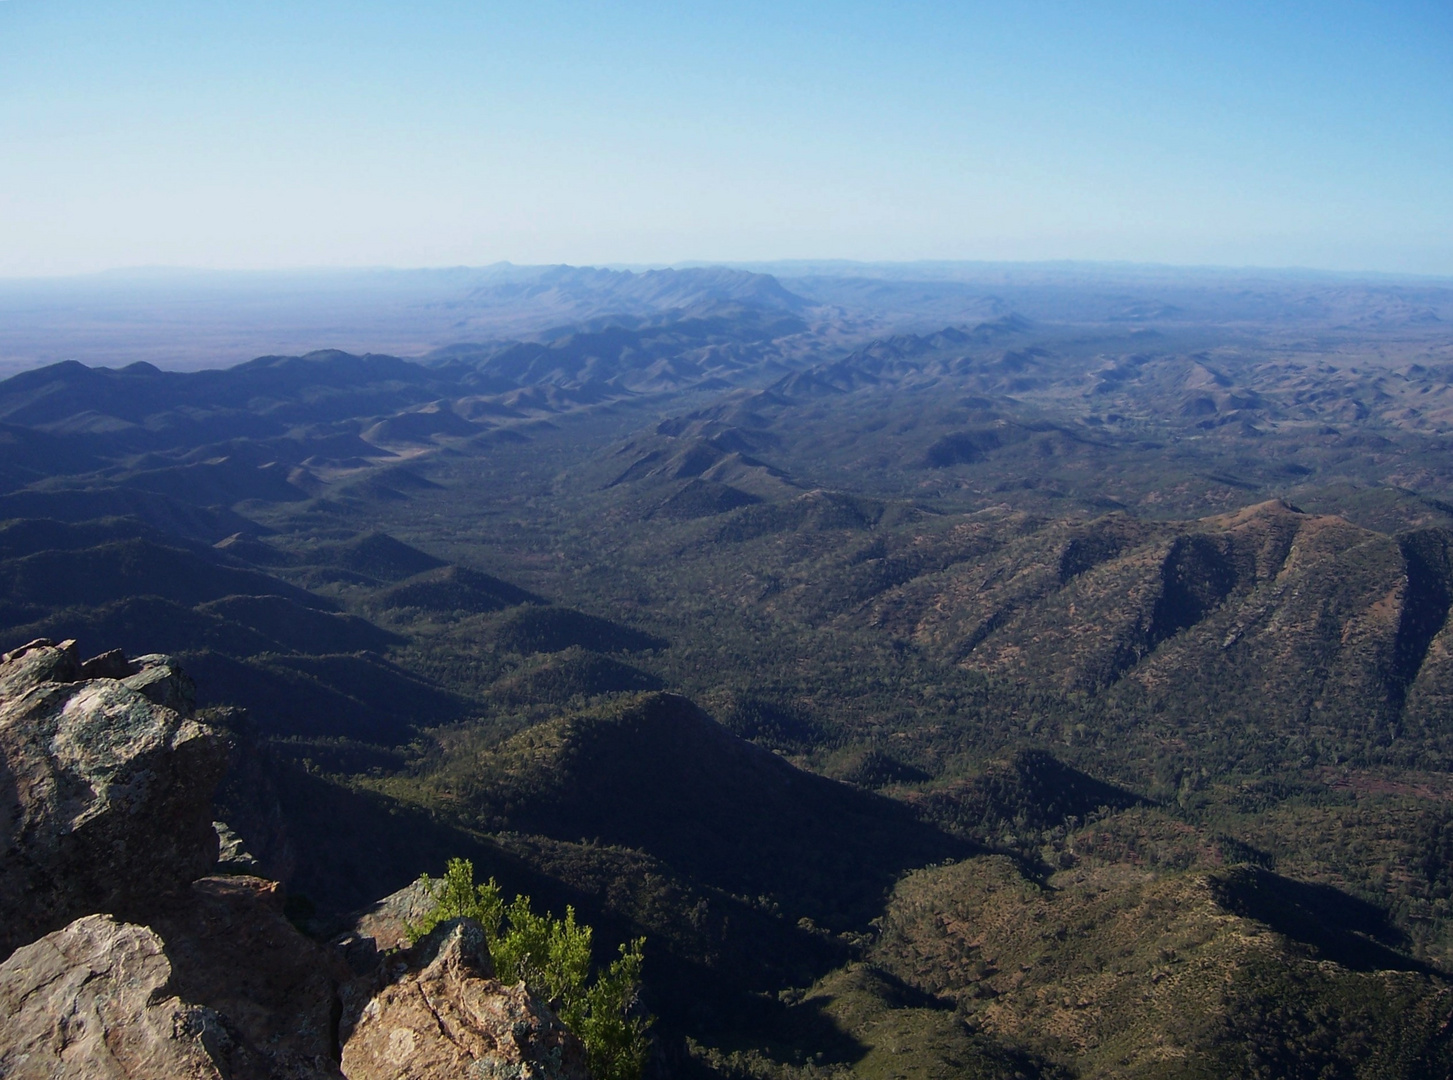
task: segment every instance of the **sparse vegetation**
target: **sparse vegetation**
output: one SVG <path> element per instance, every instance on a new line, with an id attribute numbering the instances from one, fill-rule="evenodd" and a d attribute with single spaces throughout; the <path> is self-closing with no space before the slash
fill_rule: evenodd
<path id="1" fill-rule="evenodd" d="M 640 937 L 618 947 L 619 955 L 590 978 L 593 930 L 577 922 L 573 907 L 566 906 L 564 918 L 533 912 L 529 896 L 519 895 L 506 904 L 494 878 L 477 885 L 471 860 L 456 858 L 449 860 L 444 876 L 436 882 L 423 875 L 420 885 L 434 894 L 434 907 L 408 928 L 413 941 L 422 937 L 443 921 L 470 917 L 482 926 L 498 979 L 507 984 L 522 981 L 542 1000 L 548 1003 L 585 1044 L 592 1076 L 598 1080 L 639 1080 L 647 1057 L 649 1019 L 641 1017 L 637 1001 L 646 939 Z"/>

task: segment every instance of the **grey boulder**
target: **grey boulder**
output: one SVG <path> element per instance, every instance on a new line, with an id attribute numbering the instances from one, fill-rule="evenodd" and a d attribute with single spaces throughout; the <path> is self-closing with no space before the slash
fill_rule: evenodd
<path id="1" fill-rule="evenodd" d="M 80 916 L 104 911 L 141 922 L 161 898 L 177 893 L 211 869 L 217 859 L 218 839 L 212 824 L 211 796 L 227 764 L 225 741 L 192 718 L 192 685 L 167 657 L 155 655 L 128 661 L 113 653 L 82 664 L 72 644 L 38 641 L 0 657 L 0 957 Z"/>

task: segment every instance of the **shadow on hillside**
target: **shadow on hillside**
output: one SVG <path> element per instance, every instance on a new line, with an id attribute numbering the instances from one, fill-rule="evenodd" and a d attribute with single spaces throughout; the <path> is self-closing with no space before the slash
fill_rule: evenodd
<path id="1" fill-rule="evenodd" d="M 1215 880 L 1218 901 L 1235 914 L 1260 921 L 1287 938 L 1313 949 L 1324 958 L 1356 971 L 1394 970 L 1433 974 L 1437 970 L 1396 950 L 1407 947 L 1407 937 L 1389 922 L 1385 910 L 1326 885 L 1296 881 L 1257 867 L 1239 867 Z"/>
<path id="2" fill-rule="evenodd" d="M 463 716 L 467 703 L 454 694 L 422 681 L 381 657 L 366 654 L 343 655 L 277 656 L 240 660 L 213 652 L 184 653 L 181 660 L 198 685 L 200 706 L 236 705 L 250 710 L 268 735 L 288 737 L 340 737 L 387 745 L 399 745 L 412 737 L 415 726 L 448 722 Z"/>
<path id="3" fill-rule="evenodd" d="M 1148 804 L 1149 800 L 1129 790 L 1101 781 L 1064 763 L 1041 749 L 1020 750 L 1008 763 L 992 765 L 973 778 L 920 793 L 910 793 L 910 800 L 921 816 L 958 834 L 981 840 L 996 838 L 1006 824 L 1017 823 L 1037 829 L 1058 827 L 1072 818 L 1082 820 L 1101 809 L 1121 810 Z"/>
<path id="4" fill-rule="evenodd" d="M 773 1044 L 830 1047 L 845 1061 L 862 1051 L 827 1019 L 797 1016 L 775 997 L 782 987 L 806 985 L 848 959 L 849 947 L 839 938 L 805 928 L 768 908 L 695 882 L 641 851 L 520 836 L 493 839 L 442 822 L 425 812 L 326 780 L 260 742 L 244 719 L 232 716 L 237 747 L 231 770 L 217 798 L 217 815 L 239 833 L 249 851 L 263 860 L 262 872 L 283 878 L 291 893 L 305 897 L 319 908 L 321 928 L 337 922 L 343 912 L 360 910 L 427 873 L 438 877 L 449 857 L 472 859 L 478 880 L 494 877 L 507 895 L 531 895 L 536 909 L 562 913 L 568 904 L 595 930 L 597 961 L 608 961 L 616 942 L 646 936 L 645 1003 L 667 1030 L 724 1046 Z"/>
<path id="5" fill-rule="evenodd" d="M 478 820 L 491 831 L 510 829 L 565 841 L 590 840 L 644 851 L 692 879 L 731 894 L 781 906 L 782 915 L 794 922 L 805 918 L 831 931 L 863 931 L 880 912 L 888 890 L 906 870 L 977 853 L 981 848 L 923 821 L 901 803 L 796 768 L 769 751 L 735 737 L 683 697 L 654 693 L 620 708 L 616 715 L 583 715 L 516 736 L 489 759 L 477 760 L 466 780 L 473 785 L 469 801 Z"/>

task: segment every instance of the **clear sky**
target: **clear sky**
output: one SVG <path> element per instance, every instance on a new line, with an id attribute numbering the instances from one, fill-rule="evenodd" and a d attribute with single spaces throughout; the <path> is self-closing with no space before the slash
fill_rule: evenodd
<path id="1" fill-rule="evenodd" d="M 0 0 L 0 276 L 58 274 L 127 266 L 280 267 L 780 259 L 1095 259 L 1453 274 L 1453 3 L 1133 2 L 630 3 L 265 0 Z"/>

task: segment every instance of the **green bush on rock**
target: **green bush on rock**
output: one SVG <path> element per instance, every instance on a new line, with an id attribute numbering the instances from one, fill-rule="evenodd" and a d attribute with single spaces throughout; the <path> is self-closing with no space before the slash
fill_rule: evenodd
<path id="1" fill-rule="evenodd" d="M 524 981 L 530 991 L 548 1002 L 565 1024 L 583 1040 L 594 1080 L 639 1080 L 648 1050 L 646 1031 L 650 1022 L 634 1014 L 640 982 L 644 937 L 619 946 L 619 956 L 590 981 L 592 929 L 576 922 L 573 908 L 567 907 L 564 919 L 533 912 L 529 896 L 518 895 L 506 905 L 494 878 L 477 886 L 471 860 L 449 859 L 443 879 L 434 880 L 423 874 L 421 884 L 433 894 L 435 904 L 418 922 L 407 925 L 411 941 L 417 941 L 440 923 L 455 918 L 472 918 L 483 927 L 499 981 L 506 983 Z"/>

